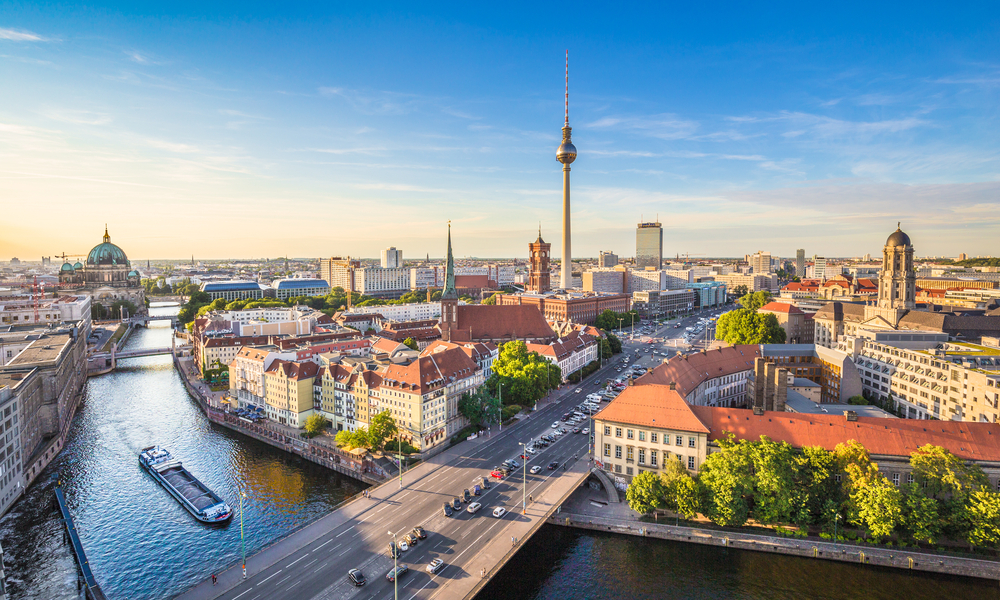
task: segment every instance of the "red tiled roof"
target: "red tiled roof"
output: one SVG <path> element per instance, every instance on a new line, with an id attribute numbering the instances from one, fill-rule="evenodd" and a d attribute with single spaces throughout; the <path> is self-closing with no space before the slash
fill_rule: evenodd
<path id="1" fill-rule="evenodd" d="M 422 355 L 416 360 L 407 365 L 388 365 L 381 373 L 383 385 L 417 393 L 424 394 L 430 389 L 472 376 L 480 368 L 462 348 L 455 347 L 431 354 Z"/>
<path id="2" fill-rule="evenodd" d="M 732 432 L 739 439 L 757 440 L 763 434 L 773 440 L 784 441 L 795 447 L 819 446 L 832 451 L 838 443 L 855 440 L 864 446 L 872 455 L 893 456 L 908 456 L 926 443 L 941 446 L 960 458 L 981 461 L 1000 461 L 1000 428 L 999 424 L 859 417 L 857 421 L 847 421 L 844 416 L 778 412 L 766 412 L 761 416 L 755 416 L 751 410 L 719 407 L 692 406 L 691 410 L 710 430 L 709 440 L 717 440 Z"/>
<path id="3" fill-rule="evenodd" d="M 703 382 L 709 379 L 733 374 L 753 369 L 754 360 L 761 355 L 759 345 L 741 345 L 710 350 L 672 359 L 668 363 L 662 364 L 635 380 L 636 386 L 652 384 L 668 385 L 675 382 L 678 392 L 685 398 L 689 395 Z"/>
<path id="4" fill-rule="evenodd" d="M 657 427 L 696 432 L 709 433 L 709 429 L 703 424 L 678 392 L 665 385 L 633 385 L 628 387 L 606 407 L 593 417 L 596 420 L 650 427 Z"/>
<path id="5" fill-rule="evenodd" d="M 452 331 L 451 340 L 458 342 L 481 340 L 549 339 L 553 340 L 557 337 L 536 305 L 459 305 L 457 308 L 458 326 Z"/>
<path id="6" fill-rule="evenodd" d="M 791 304 L 779 302 L 769 302 L 769 303 L 760 308 L 759 311 L 776 312 L 790 314 L 804 314 L 804 311 Z"/>
<path id="7" fill-rule="evenodd" d="M 310 361 L 297 362 L 277 359 L 266 369 L 265 374 L 280 374 L 289 379 L 298 380 L 312 378 L 316 376 L 319 370 L 318 365 Z"/>

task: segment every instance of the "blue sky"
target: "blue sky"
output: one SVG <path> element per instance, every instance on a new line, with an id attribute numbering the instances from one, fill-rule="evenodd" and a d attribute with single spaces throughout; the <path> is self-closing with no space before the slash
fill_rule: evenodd
<path id="1" fill-rule="evenodd" d="M 0 202 L 4 215 L 0 258 L 87 252 L 108 225 L 112 236 L 133 258 L 375 255 L 387 245 L 401 247 L 406 257 L 443 254 L 446 221 L 452 222 L 459 255 L 524 257 L 540 221 L 545 239 L 560 245 L 561 172 L 554 157 L 562 126 L 564 50 L 570 49 L 570 118 L 579 157 L 573 167 L 574 256 L 595 256 L 600 249 L 634 255 L 636 222 L 658 217 L 665 227 L 665 254 L 739 256 L 761 249 L 787 257 L 801 246 L 810 254 L 850 256 L 877 252 L 899 220 L 921 255 L 995 254 L 1000 221 L 1000 11 L 995 4 L 789 5 L 714 5 L 709 9 L 659 3 L 625 9 L 604 4 L 442 6 L 430 13 L 382 2 L 376 12 L 332 6 L 305 10 L 243 3 L 209 9 L 193 4 L 140 6 L 0 3 Z"/>

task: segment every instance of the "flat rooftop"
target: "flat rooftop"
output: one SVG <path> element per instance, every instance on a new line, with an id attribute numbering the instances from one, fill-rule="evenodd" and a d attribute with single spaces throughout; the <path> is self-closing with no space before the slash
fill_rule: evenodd
<path id="1" fill-rule="evenodd" d="M 59 355 L 63 348 L 72 342 L 71 334 L 65 333 L 46 336 L 33 342 L 12 360 L 8 365 L 11 366 L 28 366 L 33 364 L 54 361 Z"/>

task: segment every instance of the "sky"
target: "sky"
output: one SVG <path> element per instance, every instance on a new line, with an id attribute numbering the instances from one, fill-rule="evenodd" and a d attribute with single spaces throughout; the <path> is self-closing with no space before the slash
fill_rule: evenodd
<path id="1" fill-rule="evenodd" d="M 996 255 L 1000 216 L 1000 10 L 995 3 L 653 3 L 623 7 L 607 3 L 444 4 L 420 12 L 412 3 L 328 3 L 310 8 L 271 3 L 60 4 L 0 2 L 0 260 L 85 253 L 102 238 L 104 226 L 131 259 L 374 256 L 389 245 L 402 249 L 404 258 L 444 255 L 447 221 L 451 220 L 456 256 L 525 258 L 539 227 L 559 258 L 562 175 L 555 157 L 563 122 L 565 51 L 570 53 L 570 121 L 579 155 L 572 167 L 573 255 L 586 258 L 604 250 L 634 256 L 636 223 L 658 219 L 664 226 L 664 255 L 741 256 L 761 249 L 788 258 L 799 248 L 823 256 L 875 255 L 900 221 L 920 256 Z"/>

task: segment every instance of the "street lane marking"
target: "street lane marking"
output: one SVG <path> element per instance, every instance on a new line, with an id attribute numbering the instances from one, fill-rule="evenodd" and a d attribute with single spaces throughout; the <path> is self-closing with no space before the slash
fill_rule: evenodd
<path id="1" fill-rule="evenodd" d="M 345 554 L 351 550 L 349 547 L 348 549 L 347 549 L 336 556 L 341 556 Z"/>
<path id="2" fill-rule="evenodd" d="M 330 543 L 334 541 L 335 540 L 331 539 L 322 544 L 316 548 L 317 550 Z M 337 534 L 339 535 L 334 537 L 340 537 L 338 536 L 343 534 L 341 534 Z"/>
<path id="3" fill-rule="evenodd" d="M 287 565 L 286 564 L 286 568 L 302 560 L 308 556 L 308 551 L 306 554 L 292 562 Z"/>
<path id="4" fill-rule="evenodd" d="M 353 526 L 338 534 L 334 537 L 339 537 L 352 530 L 354 528 Z M 328 540 L 328 542 L 325 543 L 329 543 L 329 542 Z M 332 541 L 334 540 L 329 540 Z"/>
<path id="5" fill-rule="evenodd" d="M 314 559 L 314 560 L 310 562 L 305 564 L 302 568 L 304 569 L 316 562 L 318 561 L 318 559 Z"/>
<path id="6" fill-rule="evenodd" d="M 257 583 L 259 584 L 258 585 L 262 584 L 268 580 L 272 578 L 281 572 L 282 572 L 282 569 L 279 569 L 279 570 L 266 578 Z"/>
<path id="7" fill-rule="evenodd" d="M 249 589 L 245 591 L 238 595 L 233 597 L 233 600 L 235 600 L 241 596 L 252 590 Z"/>

